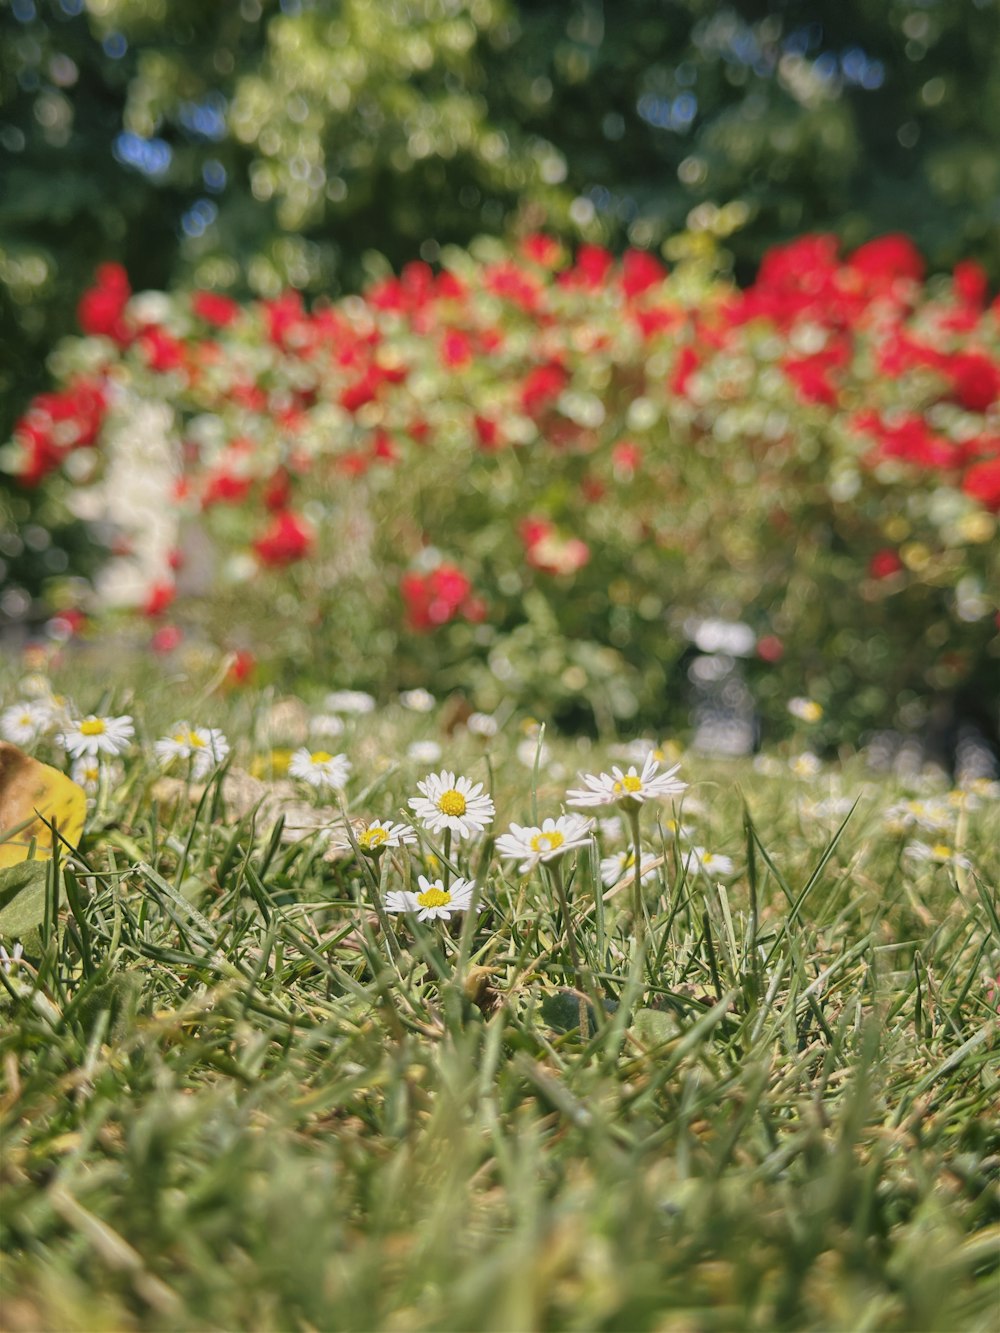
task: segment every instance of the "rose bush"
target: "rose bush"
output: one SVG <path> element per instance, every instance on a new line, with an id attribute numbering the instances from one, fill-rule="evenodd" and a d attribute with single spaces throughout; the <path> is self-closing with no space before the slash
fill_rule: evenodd
<path id="1" fill-rule="evenodd" d="M 572 259 L 553 238 L 529 235 L 515 252 L 492 240 L 445 253 L 440 272 L 420 262 L 373 280 L 363 294 L 307 309 L 297 292 L 240 305 L 214 292 L 132 294 L 122 269 L 106 264 L 78 308 L 84 336 L 60 346 L 52 360 L 57 387 L 28 406 L 6 451 L 6 469 L 83 517 L 107 517 L 109 450 L 113 441 L 115 499 L 111 565 L 131 574 L 98 586 L 145 611 L 161 636 L 165 617 L 286 663 L 281 669 L 377 688 L 419 685 L 464 690 L 484 709 L 507 697 L 569 721 L 668 723 L 686 711 L 685 669 L 705 623 L 740 622 L 744 669 L 765 719 L 785 719 L 785 699 L 806 692 L 826 705 L 826 739 L 855 738 L 866 725 L 920 726 L 939 700 L 966 697 L 994 727 L 999 683 L 997 516 L 1000 511 L 1000 307 L 974 263 L 926 280 L 921 257 L 903 236 L 882 237 L 841 258 L 833 237 L 808 236 L 770 252 L 745 291 L 717 275 L 708 232 L 679 237 L 671 273 L 650 253 L 583 246 Z M 157 431 L 161 503 L 174 522 L 173 538 L 142 546 L 149 522 L 128 523 L 127 461 Z"/>

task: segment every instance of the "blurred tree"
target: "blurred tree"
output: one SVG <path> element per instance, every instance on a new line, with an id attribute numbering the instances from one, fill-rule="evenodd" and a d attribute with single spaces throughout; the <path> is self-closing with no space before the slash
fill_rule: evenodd
<path id="1" fill-rule="evenodd" d="M 688 222 L 711 230 L 727 202 L 725 230 L 744 224 L 727 242 L 739 272 L 748 272 L 768 244 L 802 230 L 834 227 L 851 243 L 895 227 L 911 232 L 936 266 L 976 254 L 1000 277 L 1000 11 L 993 0 L 739 0 L 722 7 L 713 0 L 267 0 L 0 0 L 0 434 L 42 381 L 44 353 L 73 325 L 76 300 L 100 259 L 121 259 L 139 289 L 182 281 L 272 294 L 285 284 L 329 293 L 359 284 L 367 252 L 379 251 L 395 264 L 477 234 L 533 225 L 620 245 L 656 246 Z"/>

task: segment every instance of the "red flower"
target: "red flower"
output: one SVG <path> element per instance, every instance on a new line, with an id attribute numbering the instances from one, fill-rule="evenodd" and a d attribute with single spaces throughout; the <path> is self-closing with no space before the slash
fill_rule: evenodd
<path id="1" fill-rule="evenodd" d="M 967 410 L 982 413 L 986 412 L 1000 396 L 1000 369 L 982 352 L 969 351 L 955 356 L 942 366 L 943 370 L 952 377 L 954 399 Z"/>
<path id="2" fill-rule="evenodd" d="M 150 646 L 153 651 L 159 653 L 169 653 L 179 647 L 183 639 L 183 634 L 180 628 L 175 625 L 165 625 L 158 628 L 151 637 Z"/>
<path id="3" fill-rule="evenodd" d="M 564 367 L 556 361 L 534 367 L 526 376 L 521 389 L 521 405 L 524 412 L 531 417 L 537 416 L 551 403 L 557 398 L 569 382 L 570 377 Z"/>
<path id="4" fill-rule="evenodd" d="M 223 470 L 207 476 L 201 499 L 202 509 L 207 509 L 216 504 L 237 504 L 243 501 L 249 493 L 251 486 L 251 479 Z"/>
<path id="5" fill-rule="evenodd" d="M 155 373 L 166 373 L 182 367 L 184 363 L 184 345 L 156 325 L 144 330 L 140 336 L 139 343 L 149 366 Z"/>
<path id="6" fill-rule="evenodd" d="M 461 369 L 469 365 L 473 358 L 472 344 L 468 335 L 460 330 L 450 329 L 445 331 L 442 341 L 441 354 L 444 365 L 452 369 Z"/>
<path id="7" fill-rule="evenodd" d="M 227 327 L 237 319 L 240 313 L 240 305 L 231 298 L 219 293 L 208 291 L 196 291 L 192 298 L 192 309 L 195 315 L 207 323 L 215 327 Z"/>
<path id="8" fill-rule="evenodd" d="M 478 415 L 474 415 L 474 424 L 480 448 L 486 452 L 492 452 L 500 448 L 503 443 L 499 426 L 495 421 Z"/>
<path id="9" fill-rule="evenodd" d="M 758 641 L 756 647 L 757 654 L 760 659 L 771 664 L 776 663 L 781 660 L 784 654 L 784 646 L 781 639 L 774 635 L 764 635 Z"/>
<path id="10" fill-rule="evenodd" d="M 257 666 L 256 658 L 249 650 L 241 649 L 234 652 L 225 680 L 228 685 L 241 685 L 251 682 L 256 674 Z"/>
<path id="11" fill-rule="evenodd" d="M 631 249 L 626 251 L 622 263 L 621 285 L 629 300 L 637 297 L 652 287 L 661 283 L 666 276 L 666 270 L 660 262 L 646 251 Z"/>
<path id="12" fill-rule="evenodd" d="M 962 490 L 991 511 L 1000 513 L 1000 455 L 977 463 L 968 469 L 962 482 Z"/>
<path id="13" fill-rule="evenodd" d="M 89 336 L 108 336 L 120 346 L 128 345 L 131 335 L 131 330 L 124 318 L 124 309 L 131 295 L 131 289 L 126 271 L 119 263 L 105 263 L 97 269 L 95 286 L 83 293 L 77 308 L 77 318 L 83 332 Z"/>
<path id="14" fill-rule="evenodd" d="M 521 243 L 521 251 L 525 258 L 545 268 L 556 268 L 561 261 L 563 253 L 561 244 L 554 237 L 541 233 L 533 233 L 524 237 Z"/>
<path id="15" fill-rule="evenodd" d="M 684 344 L 679 351 L 669 383 L 669 387 L 672 392 L 680 396 L 686 396 L 691 377 L 701 364 L 701 357 L 695 348 L 689 344 Z"/>
<path id="16" fill-rule="evenodd" d="M 912 241 L 900 232 L 876 238 L 859 247 L 848 259 L 848 266 L 868 280 L 884 285 L 888 285 L 900 278 L 921 282 L 924 275 L 924 261 Z"/>
<path id="17" fill-rule="evenodd" d="M 407 624 L 411 629 L 422 632 L 444 625 L 460 614 L 465 618 L 477 622 L 485 618 L 486 608 L 482 599 L 473 595 L 471 582 L 465 573 L 453 564 L 444 562 L 425 574 L 410 572 L 401 578 L 400 591 L 406 604 Z"/>
<path id="18" fill-rule="evenodd" d="M 613 467 L 617 473 L 629 480 L 634 474 L 642 461 L 642 451 L 639 445 L 633 441 L 623 440 L 614 446 L 611 453 Z"/>
<path id="19" fill-rule="evenodd" d="M 883 580 L 899 572 L 904 568 L 903 563 L 896 551 L 890 548 L 883 548 L 874 554 L 869 563 L 869 575 L 876 580 Z"/>
<path id="20" fill-rule="evenodd" d="M 607 249 L 591 244 L 583 244 L 578 251 L 574 273 L 576 284 L 594 290 L 603 285 L 613 264 L 613 257 Z"/>
<path id="21" fill-rule="evenodd" d="M 980 264 L 970 260 L 957 262 L 953 271 L 953 286 L 956 298 L 961 304 L 980 310 L 984 307 L 988 292 L 988 279 L 985 271 Z"/>
<path id="22" fill-rule="evenodd" d="M 273 567 L 282 567 L 303 558 L 311 549 L 314 541 L 312 531 L 301 518 L 290 511 L 284 510 L 275 515 L 263 534 L 254 541 L 253 549 L 263 564 Z"/>
<path id="23" fill-rule="evenodd" d="M 176 597 L 176 588 L 173 583 L 162 581 L 153 584 L 149 590 L 143 608 L 143 612 L 147 617 L 154 618 L 160 615 L 172 605 Z"/>

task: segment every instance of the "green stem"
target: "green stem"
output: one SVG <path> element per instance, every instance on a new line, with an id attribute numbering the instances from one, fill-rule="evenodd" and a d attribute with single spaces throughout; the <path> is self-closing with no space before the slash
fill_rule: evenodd
<path id="1" fill-rule="evenodd" d="M 443 850 L 443 856 L 444 860 L 443 869 L 443 890 L 448 893 L 450 882 L 450 867 L 451 853 L 452 831 L 451 827 L 446 827 L 444 831 Z"/>
<path id="2" fill-rule="evenodd" d="M 562 870 L 561 859 L 557 859 L 549 864 L 548 869 L 555 890 L 563 920 L 563 926 L 567 948 L 573 972 L 573 988 L 579 991 L 584 980 L 571 924 L 569 904 L 566 894 Z M 589 1036 L 589 1027 L 586 999 L 580 994 L 578 1001 L 580 1039 L 585 1042 Z"/>
<path id="3" fill-rule="evenodd" d="M 645 914 L 641 886 L 641 849 L 639 824 L 640 820 L 640 807 L 634 804 L 627 812 L 632 836 L 634 863 L 633 898 L 634 926 L 637 942 L 642 946 L 645 938 Z"/>

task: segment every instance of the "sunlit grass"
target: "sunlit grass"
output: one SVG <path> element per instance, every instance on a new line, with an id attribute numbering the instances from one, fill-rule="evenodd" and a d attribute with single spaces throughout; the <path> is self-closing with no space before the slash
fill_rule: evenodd
<path id="1" fill-rule="evenodd" d="M 984 1329 L 995 1324 L 998 1272 L 996 1006 L 1000 942 L 997 897 L 1000 803 L 989 788 L 956 810 L 949 835 L 969 866 L 918 861 L 884 813 L 909 790 L 854 765 L 803 780 L 786 766 L 683 760 L 684 798 L 643 809 L 642 838 L 660 863 L 642 890 L 648 930 L 638 944 L 630 879 L 604 886 L 595 845 L 566 861 L 565 909 L 545 870 L 523 877 L 491 856 L 488 839 L 450 849 L 456 868 L 478 882 L 483 912 L 425 924 L 374 910 L 407 872 L 401 853 L 387 854 L 370 880 L 349 850 L 329 861 L 315 832 L 292 842 L 228 810 L 221 776 L 193 800 L 163 797 L 149 743 L 183 708 L 167 688 L 134 706 L 139 737 L 120 786 L 100 797 L 81 848 L 49 877 L 45 918 L 25 944 L 27 961 L 2 974 L 4 1324 L 17 1333 L 40 1329 Z M 559 811 L 566 790 L 606 752 L 548 738 L 549 756 L 534 769 L 514 756 L 523 735 L 513 722 L 488 742 L 394 707 L 351 722 L 338 744 L 355 763 L 347 795 L 351 817 L 400 818 L 426 769 L 405 756 L 413 739 L 437 739 L 446 764 L 486 782 L 498 806 L 494 832 Z M 265 701 L 204 696 L 197 721 L 225 728 L 241 767 L 263 750 Z M 667 819 L 694 826 L 693 840 L 734 860 L 723 882 L 687 871 Z M 446 850 L 422 831 L 412 873 Z M 920 778 L 918 791 L 947 800 L 941 779 Z"/>

